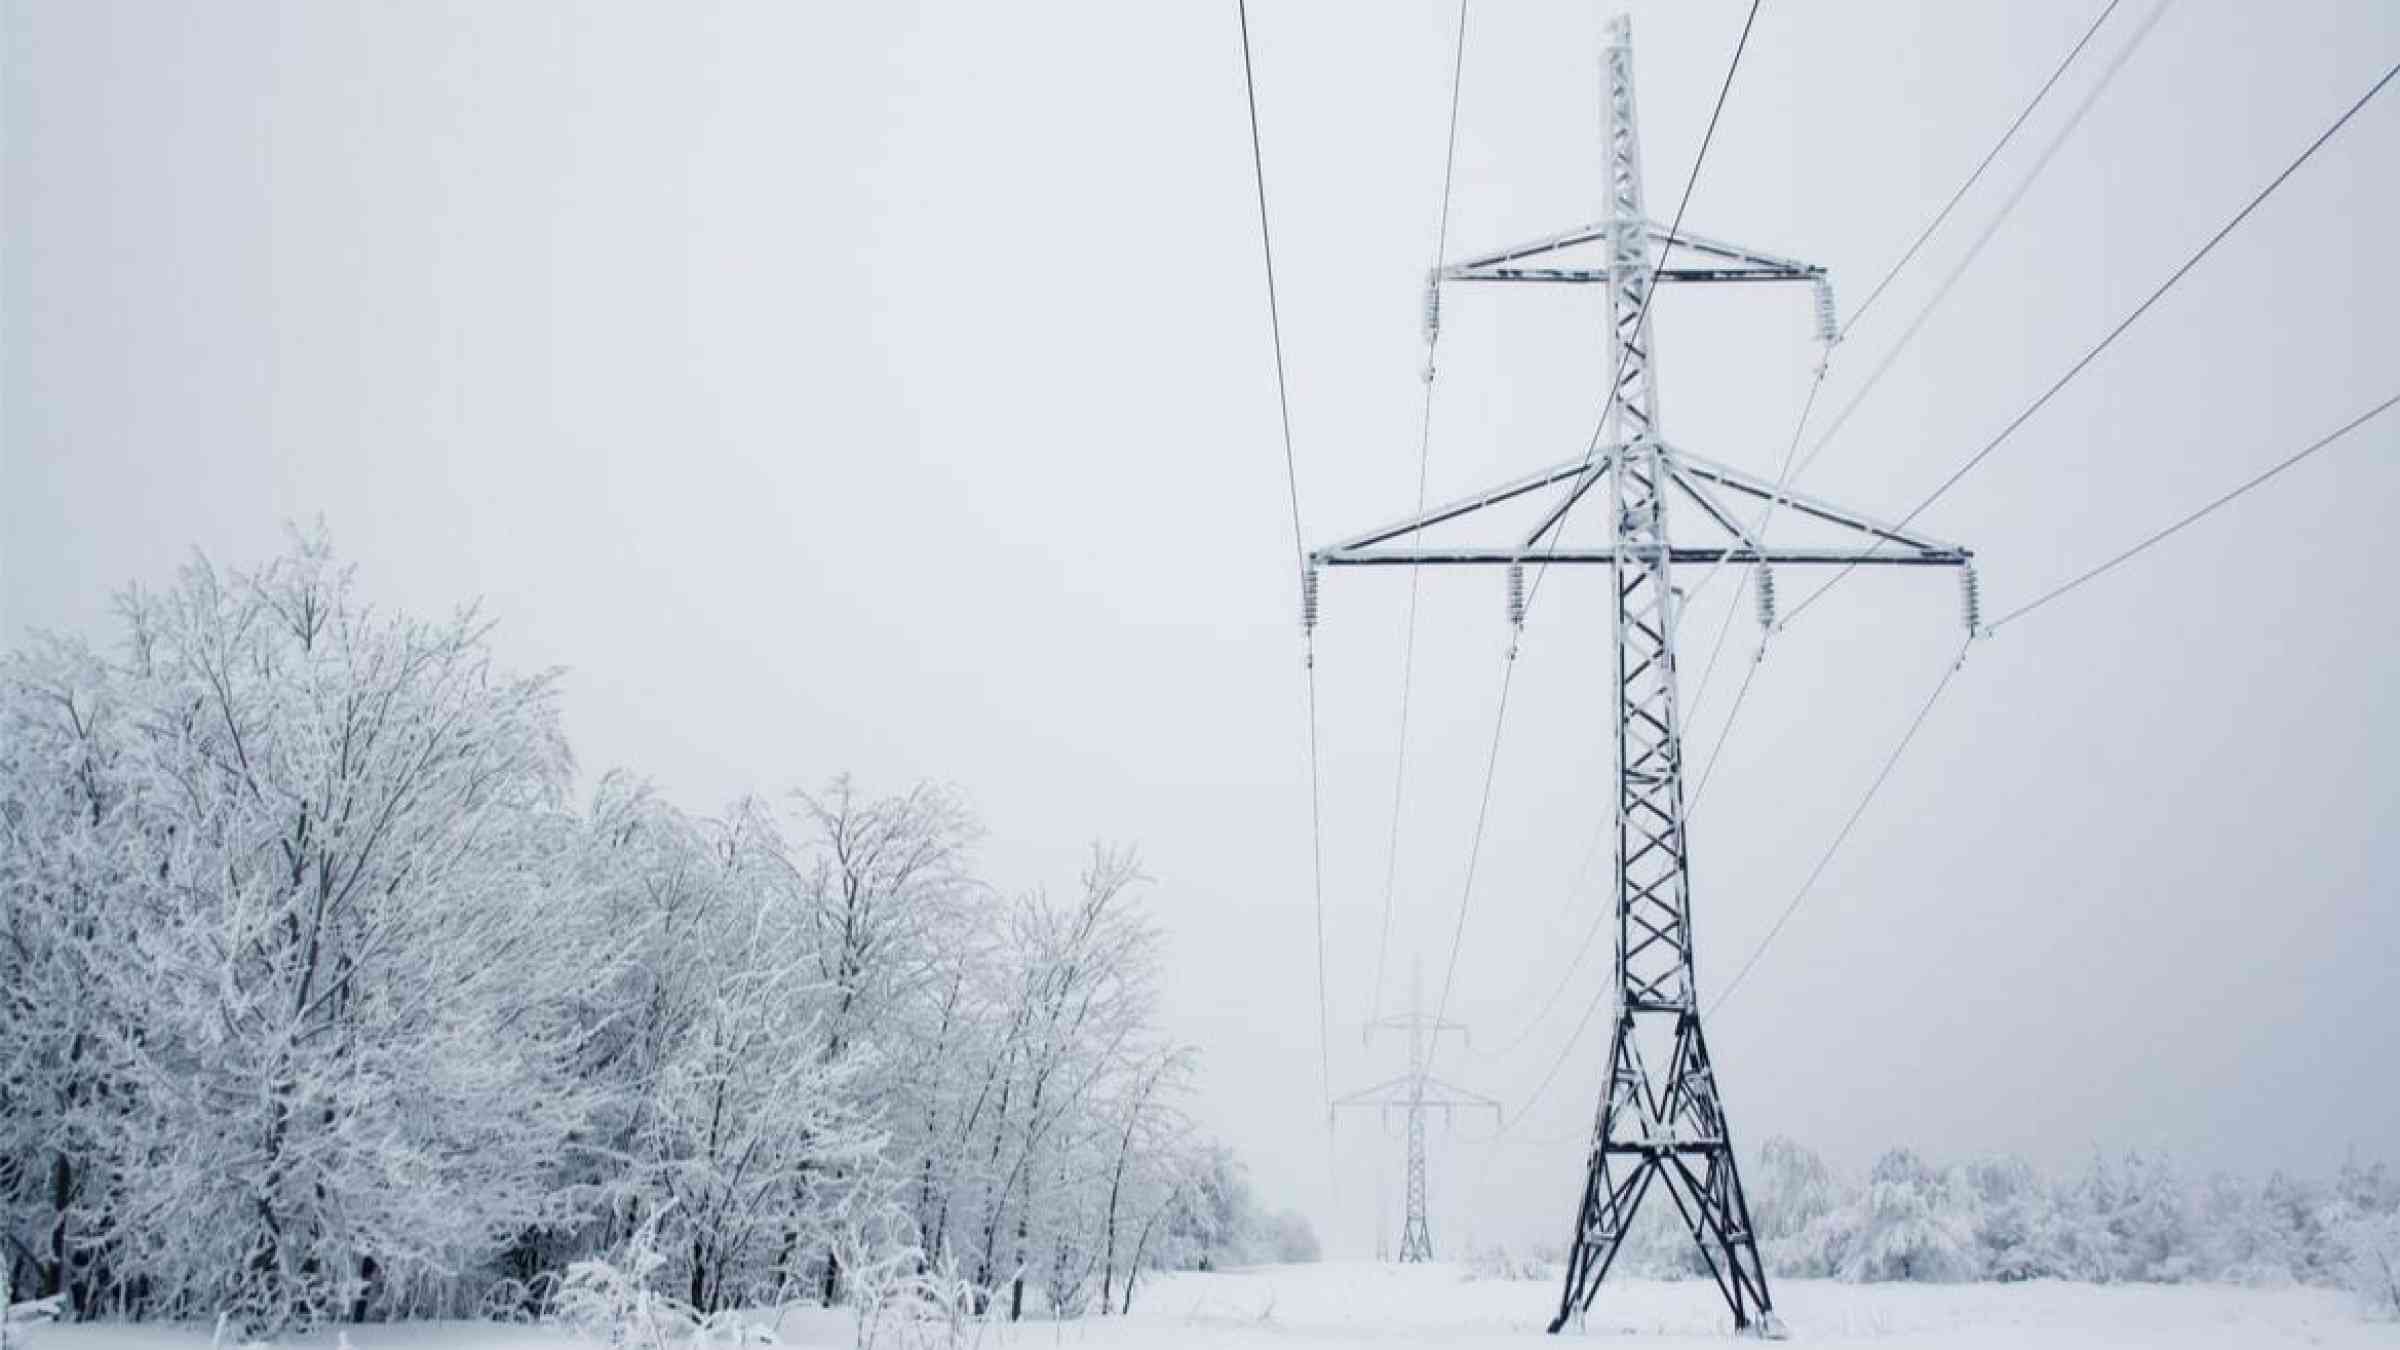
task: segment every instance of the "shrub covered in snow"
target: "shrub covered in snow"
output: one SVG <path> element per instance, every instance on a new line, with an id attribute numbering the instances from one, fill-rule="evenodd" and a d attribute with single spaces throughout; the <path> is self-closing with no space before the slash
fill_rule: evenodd
<path id="1" fill-rule="evenodd" d="M 1470 1253 L 1465 1264 L 1468 1278 L 1477 1280 L 1548 1281 L 1558 1277 L 1560 1266 L 1556 1259 L 1545 1259 L 1538 1251 L 1513 1249 L 1503 1244 L 1490 1244 L 1478 1248 Z"/>
<path id="2" fill-rule="evenodd" d="M 2343 1254 L 2341 1282 L 2362 1300 L 2370 1311 L 2383 1318 L 2400 1319 L 2400 1212 L 2365 1214 L 2347 1219 L 2338 1231 Z"/>
<path id="3" fill-rule="evenodd" d="M 932 1262 L 917 1245 L 876 1246 L 852 1237 L 841 1248 L 858 1350 L 875 1350 L 884 1345 L 909 1350 L 931 1347 L 958 1347 L 980 1339 L 982 1324 L 993 1312 L 978 1313 L 983 1293 L 962 1275 L 954 1257 Z"/>

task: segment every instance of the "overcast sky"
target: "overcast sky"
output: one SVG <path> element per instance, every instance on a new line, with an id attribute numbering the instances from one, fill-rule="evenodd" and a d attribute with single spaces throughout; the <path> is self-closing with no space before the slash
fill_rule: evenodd
<path id="1" fill-rule="evenodd" d="M 1005 888 L 1068 887 L 1091 839 L 1138 843 L 1171 941 L 1172 1024 L 1206 1053 L 1200 1114 L 1343 1251 L 1367 1251 L 1400 1146 L 1365 1118 L 1343 1122 L 1327 1177 L 1300 646 L 1234 10 L 1224 5 L 124 5 L 7 4 L 0 642 L 50 628 L 106 637 L 113 590 L 165 581 L 192 550 L 249 565 L 319 514 L 377 602 L 427 613 L 482 596 L 508 662 L 566 668 L 565 712 L 586 773 L 629 765 L 695 810 L 852 771 L 883 790 L 938 777 L 970 792 L 991 827 L 985 870 Z M 2400 421 L 2385 420 L 2141 559 L 1980 644 L 1817 889 L 1709 1029 L 1738 1140 L 1790 1133 L 1853 1169 L 1894 1143 L 1944 1159 L 1997 1148 L 2072 1167 L 2098 1147 L 2165 1146 L 2198 1167 L 2326 1173 L 2351 1150 L 2400 1162 L 2400 775 L 2389 525 L 2400 510 Z M 2400 57 L 2400 10 L 2378 0 L 2177 0 L 1801 486 L 1894 518 L 1985 442 Z M 2386 92 L 2130 333 L 1917 525 L 1978 550 L 1990 615 L 2037 595 L 2400 389 L 2400 92 Z M 1420 277 L 1433 249 L 1455 5 L 1446 0 L 1259 0 L 1251 6 L 1302 506 L 1312 543 L 1406 512 L 1416 493 Z M 1600 1017 L 1529 1106 L 1608 971 L 1606 936 L 1568 973 L 1607 894 L 1612 765 L 1605 581 L 1551 580 L 1524 638 L 1449 1014 L 1475 1028 L 1440 1072 L 1507 1105 L 1511 1134 L 1465 1124 L 1435 1146 L 1435 1241 L 1565 1239 L 1606 1042 Z M 1767 2 L 1690 207 L 1692 228 L 1830 266 L 1845 310 L 1864 296 L 2098 12 L 2103 0 L 1968 6 Z M 1701 987 L 1718 989 L 1771 925 L 1960 645 L 1957 589 L 1940 573 L 1858 574 L 1772 642 L 1692 825 Z M 1337 1092 L 1397 1073 L 1404 1046 L 1367 1046 L 1393 794 L 1406 577 L 1333 574 L 1318 645 L 1332 1081 Z M 1470 15 L 1451 237 L 1456 251 L 1554 231 L 1598 214 L 1600 5 L 1505 3 Z M 1437 987 L 1457 918 L 1507 636 L 1497 574 L 1425 577 L 1385 1010 L 1420 955 Z M 1581 452 L 1605 372 L 1599 293 L 1528 287 L 1450 297 L 1428 475 L 1436 499 Z M 1664 429 L 1686 449 L 1772 474 L 1817 362 L 1805 288 L 1666 292 L 1656 311 Z M 1848 399 L 2159 0 L 2126 0 L 1981 188 L 1836 354 L 1815 425 Z M 1651 210 L 1671 213 L 1742 20 L 1742 4 L 1633 5 Z M 1685 624 L 1693 766 L 1714 744 L 1758 631 L 1740 618 L 1709 687 L 1695 689 L 1732 584 L 1720 578 Z"/>

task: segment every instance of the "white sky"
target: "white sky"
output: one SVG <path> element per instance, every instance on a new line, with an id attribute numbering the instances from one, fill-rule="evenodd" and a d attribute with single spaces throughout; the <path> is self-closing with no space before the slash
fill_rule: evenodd
<path id="1" fill-rule="evenodd" d="M 482 595 L 511 663 L 565 666 L 568 721 L 586 768 L 637 767 L 696 810 L 853 770 L 878 788 L 934 775 L 965 787 L 992 827 L 987 869 L 1005 886 L 1067 885 L 1090 838 L 1138 842 L 1173 942 L 1171 1016 L 1207 1052 L 1203 1115 L 1344 1251 L 1366 1251 L 1399 1144 L 1352 1120 L 1326 1179 L 1298 631 L 1232 5 L 1018 6 L 7 5 L 0 641 L 49 627 L 104 635 L 112 590 L 165 580 L 193 546 L 247 564 L 320 512 L 379 602 L 429 612 Z M 1979 648 L 1813 897 L 1709 1031 L 1739 1139 L 1791 1133 L 1852 1167 L 1897 1142 L 1943 1157 L 2008 1148 L 2063 1167 L 2099 1146 L 2166 1145 L 2206 1168 L 2329 1170 L 2346 1151 L 2396 1156 L 2400 839 L 2387 528 L 2400 501 L 2390 420 Z M 1906 511 L 2145 294 L 2400 55 L 2400 11 L 2378 2 L 2177 0 L 1976 265 L 1802 485 L 1888 517 Z M 1979 550 L 1990 615 L 2043 591 L 2393 392 L 2400 341 L 2400 93 L 2386 94 L 2006 448 L 1917 523 Z M 1312 543 L 1407 511 L 1415 493 L 1419 286 L 1433 241 L 1454 8 L 1445 0 L 1258 0 L 1253 15 L 1303 504 Z M 1690 212 L 1692 228 L 1827 264 L 1855 305 L 2098 11 L 2099 0 L 1970 7 L 1768 0 Z M 1527 1035 L 1606 895 L 1607 854 L 1577 877 L 1611 797 L 1604 587 L 1554 577 L 1528 630 L 1450 1013 L 1477 1029 L 1442 1072 L 1521 1109 L 1607 971 L 1606 940 Z M 1714 989 L 1771 924 L 1958 645 L 1956 590 L 1939 574 L 1857 575 L 1774 643 L 1693 826 L 1702 984 Z M 1359 1046 L 1371 1002 L 1394 764 L 1404 577 L 1331 575 L 1319 647 L 1334 1089 L 1396 1073 L 1400 1045 Z M 1549 232 L 1597 213 L 1599 5 L 1502 4 L 1472 14 L 1451 238 L 1457 250 Z M 1436 499 L 1581 451 L 1605 365 L 1597 292 L 1525 289 L 1451 296 L 1429 474 Z M 1425 579 L 1389 988 L 1421 953 L 1437 985 L 1458 904 L 1505 637 L 1497 574 Z M 1688 449 L 1771 474 L 1815 362 L 1804 288 L 1669 291 L 1657 311 L 1665 429 Z M 1436 1242 L 1565 1237 L 1605 1040 L 1597 1026 L 1501 1149 L 1464 1127 L 1435 1156 Z M 1744 7 L 1633 5 L 1651 209 L 1672 211 Z M 1838 356 L 1818 418 L 1842 404 L 2155 0 L 2127 0 L 2033 125 Z M 1690 732 L 1700 764 L 1757 636 L 1743 618 Z M 1714 637 L 1722 580 L 1690 629 Z"/>

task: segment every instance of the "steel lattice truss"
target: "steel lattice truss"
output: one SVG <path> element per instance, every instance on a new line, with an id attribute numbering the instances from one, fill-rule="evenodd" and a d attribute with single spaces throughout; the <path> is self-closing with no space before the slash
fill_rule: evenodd
<path id="1" fill-rule="evenodd" d="M 1757 568 L 1762 620 L 1773 626 L 1771 566 L 1949 566 L 1965 576 L 1973 624 L 1971 553 L 1679 450 L 1660 435 L 1650 303 L 1658 282 L 1792 281 L 1815 285 L 1820 338 L 1833 340 L 1831 297 L 1822 268 L 1659 225 L 1645 214 L 1628 20 L 1617 18 L 1606 41 L 1608 216 L 1600 222 L 1440 268 L 1438 283 L 1543 282 L 1607 286 L 1616 380 L 1595 451 L 1312 552 L 1304 588 L 1312 623 L 1319 567 L 1485 565 L 1508 568 L 1511 620 L 1522 623 L 1524 564 L 1607 565 L 1614 576 L 1617 753 L 1616 1020 L 1554 1332 L 1589 1308 L 1645 1197 L 1662 1187 L 1691 1232 L 1740 1329 L 1778 1330 L 1698 1006 L 1692 940 L 1683 758 L 1674 646 L 1677 564 L 1745 564 Z M 1777 548 L 1756 537 L 1728 502 L 1774 503 L 1839 536 L 1846 547 Z M 1548 496 L 1531 528 L 1493 543 L 1424 544 L 1423 533 L 1544 493 Z M 1725 538 L 1712 544 L 1676 544 L 1668 532 L 1669 498 L 1686 500 Z M 1607 501 L 1603 541 L 1572 545 L 1564 538 L 1570 515 L 1595 495 Z M 1598 248 L 1599 265 L 1569 265 L 1566 254 Z M 1666 266 L 1676 254 L 1706 259 L 1708 266 Z"/>
<path id="2" fill-rule="evenodd" d="M 1431 1262 L 1434 1256 L 1427 1215 L 1426 1122 L 1429 1112 L 1439 1110 L 1447 1122 L 1460 1110 L 1491 1110 L 1497 1121 L 1501 1107 L 1493 1100 L 1434 1078 L 1429 1070 L 1433 1043 L 1444 1032 L 1466 1033 L 1464 1025 L 1427 1016 L 1423 1006 L 1421 969 L 1413 975 L 1411 1005 L 1408 1015 L 1382 1018 L 1367 1025 L 1366 1033 L 1370 1039 L 1376 1030 L 1405 1031 L 1409 1038 L 1409 1073 L 1334 1100 L 1328 1110 L 1374 1108 L 1388 1120 L 1395 1112 L 1404 1115 L 1406 1136 L 1406 1204 L 1398 1260 L 1403 1263 Z"/>

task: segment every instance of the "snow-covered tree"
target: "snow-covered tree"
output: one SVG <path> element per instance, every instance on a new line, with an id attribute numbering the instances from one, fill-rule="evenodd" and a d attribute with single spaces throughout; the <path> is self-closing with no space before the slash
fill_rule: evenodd
<path id="1" fill-rule="evenodd" d="M 16 1269 L 16 1289 L 26 1299 L 65 1296 L 77 1311 L 90 1316 L 111 1282 L 116 1247 L 113 1198 L 122 1183 L 114 1141 L 120 1121 L 145 1109 L 129 1073 L 125 1048 L 140 1020 L 140 1003 L 119 1001 L 132 982 L 110 977 L 153 884 L 143 820 L 129 805 L 124 764 L 131 714 L 115 671 L 79 645 L 44 639 L 25 652 L 0 658 L 0 1243 L 0 1261 Z"/>
<path id="2" fill-rule="evenodd" d="M 2280 1171 L 2271 1174 L 2259 1192 L 2259 1203 L 2271 1250 L 2295 1280 L 2308 1283 L 2328 1283 L 2337 1279 L 2343 1262 L 2341 1252 L 2330 1228 L 2331 1208 L 2323 1187 Z"/>
<path id="3" fill-rule="evenodd" d="M 1822 1275 L 1830 1272 L 1831 1263 L 1814 1257 L 1808 1248 L 1810 1230 L 1842 1207 L 1847 1196 L 1838 1178 L 1819 1155 L 1787 1137 L 1773 1136 L 1766 1141 L 1754 1163 L 1742 1169 L 1753 1226 L 1770 1269 L 1779 1274 Z"/>
<path id="4" fill-rule="evenodd" d="M 1076 903 L 1060 907 L 1037 892 L 1015 905 L 1009 930 L 1016 979 L 1008 1034 L 999 1047 L 999 1096 L 992 1120 L 975 1261 L 976 1281 L 988 1287 L 1003 1277 L 1009 1285 L 1012 1317 L 1023 1311 L 1024 1270 L 1037 1224 L 1056 1223 L 1067 1196 L 1034 1188 L 1055 1173 L 1057 1156 L 1077 1141 L 1073 1123 L 1099 1098 L 1096 1088 L 1130 1061 L 1137 1033 L 1152 1016 L 1155 931 L 1129 903 L 1129 892 L 1141 875 L 1131 854 L 1095 848 Z"/>
<path id="5" fill-rule="evenodd" d="M 1120 1284 L 1120 1269 L 1136 1262 L 1141 1244 L 1137 1230 L 1143 1220 L 1164 1210 L 1182 1181 L 1183 1142 L 1190 1126 L 1173 1107 L 1169 1095 L 1185 1081 L 1194 1059 L 1188 1049 L 1161 1050 L 1134 1071 L 1129 1089 L 1116 1109 L 1115 1137 L 1098 1237 L 1101 1268 L 1100 1312 L 1106 1316 Z M 1131 1271 L 1126 1268 L 1122 1283 L 1130 1291 Z"/>
<path id="6" fill-rule="evenodd" d="M 491 664 L 484 623 L 470 609 L 437 624 L 381 615 L 364 606 L 320 539 L 256 573 L 226 576 L 196 561 L 168 593 L 128 597 L 134 644 L 129 682 L 146 729 L 128 756 L 127 787 L 153 825 L 159 878 L 119 977 L 140 981 L 145 1019 L 122 1049 L 150 1109 L 133 1122 L 125 1208 L 143 1219 L 126 1233 L 159 1286 L 229 1304 L 268 1324 L 364 1308 L 415 1281 L 442 1279 L 505 1232 L 554 1219 L 548 1160 L 564 1154 L 591 1103 L 566 1073 L 579 1033 L 566 998 L 589 967 L 557 883 L 563 795 L 570 770 L 550 677 L 507 677 Z"/>
<path id="7" fill-rule="evenodd" d="M 1240 1264 L 1245 1259 L 1247 1236 L 1257 1225 L 1258 1203 L 1246 1168 L 1231 1150 L 1218 1143 L 1204 1146 L 1194 1160 L 1191 1182 L 1178 1194 L 1178 1202 L 1169 1218 L 1168 1238 L 1175 1255 L 1169 1268 L 1207 1271 Z"/>
<path id="8" fill-rule="evenodd" d="M 2193 1277 L 2197 1269 L 2190 1193 L 2170 1158 L 2158 1151 L 2128 1151 L 2117 1170 L 2116 1206 L 2102 1218 L 2110 1231 L 2119 1263 L 2115 1278 L 2149 1282 L 2179 1282 Z"/>
<path id="9" fill-rule="evenodd" d="M 1842 1259 L 1841 1276 L 1853 1281 L 1934 1281 L 1964 1279 L 1973 1273 L 1971 1229 L 1953 1191 L 1942 1176 L 1907 1149 L 1890 1150 L 1877 1160 L 1859 1205 L 1855 1235 Z"/>
<path id="10" fill-rule="evenodd" d="M 2342 1220 L 2335 1233 L 2341 1255 L 2338 1278 L 2373 1314 L 2388 1319 L 2400 1319 L 2400 1210 L 2357 1214 Z"/>
<path id="11" fill-rule="evenodd" d="M 828 1063 L 859 1060 L 867 1096 L 897 1107 L 903 1089 L 923 1082 L 903 1068 L 885 1075 L 870 1067 L 878 1061 L 894 1065 L 913 1046 L 903 1009 L 940 985 L 947 973 L 941 950 L 968 926 L 967 912 L 984 891 L 967 870 L 980 829 L 954 791 L 926 783 L 890 798 L 869 798 L 844 774 L 819 794 L 795 793 L 812 837 L 808 862 L 794 866 L 801 924 L 799 947 L 810 952 L 822 1022 L 821 1057 Z M 838 1294 L 840 1262 L 831 1244 L 819 1243 L 819 1294 L 830 1305 Z M 843 1186 L 839 1163 L 812 1179 L 820 1189 Z"/>
<path id="12" fill-rule="evenodd" d="M 2004 1282 L 2070 1277 L 2075 1273 L 2072 1246 L 2063 1230 L 2061 1215 L 2052 1190 L 2027 1161 L 2015 1157 L 1987 1157 L 1967 1164 L 1959 1173 L 1972 1206 L 1975 1259 L 1981 1278 Z"/>

